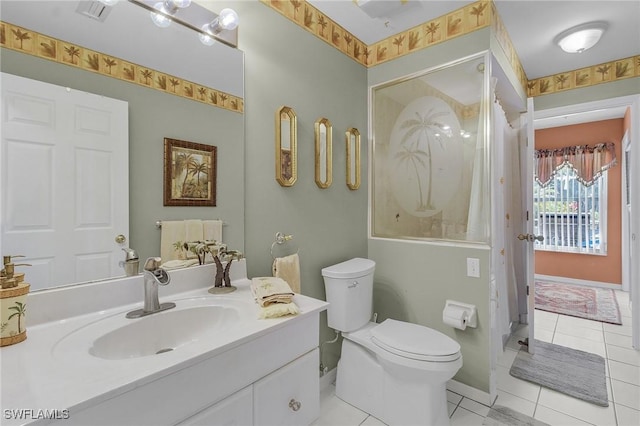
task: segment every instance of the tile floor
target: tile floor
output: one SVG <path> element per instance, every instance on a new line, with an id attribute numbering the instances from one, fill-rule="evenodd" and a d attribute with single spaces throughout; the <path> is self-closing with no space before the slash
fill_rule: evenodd
<path id="1" fill-rule="evenodd" d="M 496 403 L 503 405 L 552 425 L 565 426 L 581 425 L 616 426 L 640 426 L 640 351 L 633 350 L 631 344 L 631 316 L 628 293 L 618 291 L 617 296 L 622 317 L 623 325 L 612 325 L 537 310 L 535 316 L 536 339 L 598 354 L 607 360 L 607 382 L 610 407 L 600 407 L 510 376 L 509 370 L 519 348 L 517 335 L 511 338 L 498 362 L 498 397 Z M 321 417 L 312 425 L 325 426 L 385 425 L 380 421 L 335 397 L 335 386 L 331 385 L 321 392 Z M 452 426 L 472 425 L 482 425 L 489 407 L 447 390 L 449 412 Z M 515 333 L 519 335 L 526 335 L 526 327 Z"/>

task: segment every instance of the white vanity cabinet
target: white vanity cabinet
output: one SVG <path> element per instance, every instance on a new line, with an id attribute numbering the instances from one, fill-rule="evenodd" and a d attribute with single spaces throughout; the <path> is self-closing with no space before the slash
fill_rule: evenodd
<path id="1" fill-rule="evenodd" d="M 214 296 L 207 292 L 215 265 L 205 265 L 172 272 L 172 285 L 179 290 L 165 296 L 165 300 L 177 303 L 174 313 L 196 318 L 196 325 L 211 323 L 211 327 L 202 327 L 194 336 L 168 333 L 173 322 L 145 322 L 144 332 L 151 335 L 151 339 L 140 339 L 142 346 L 127 333 L 141 333 L 124 314 L 139 305 L 141 279 L 130 278 L 116 282 L 128 290 L 116 306 L 108 308 L 115 301 L 105 296 L 113 293 L 115 282 L 109 281 L 34 295 L 29 303 L 41 309 L 60 304 L 80 305 L 87 295 L 101 302 L 88 312 L 67 316 L 54 312 L 29 329 L 29 338 L 20 344 L 3 348 L 0 370 L 3 385 L 0 409 L 5 415 L 0 423 L 7 426 L 44 425 L 82 426 L 257 425 L 310 425 L 319 415 L 319 333 L 320 313 L 328 308 L 327 302 L 298 294 L 293 298 L 300 310 L 299 315 L 269 319 L 259 319 L 259 308 L 253 298 L 243 261 L 240 265 L 233 282 L 238 290 L 228 295 Z M 115 341 L 126 351 L 128 347 L 132 356 L 112 357 L 95 355 L 92 351 L 98 339 L 117 331 L 122 336 L 123 342 Z M 141 353 L 140 348 L 168 335 L 174 340 L 160 344 L 173 350 Z M 234 314 L 231 322 L 217 325 L 210 312 Z M 188 326 L 176 320 L 179 331 Z M 202 315 L 202 307 L 207 307 L 209 318 Z M 60 410 L 66 414 L 64 419 L 54 414 Z"/>
<path id="2" fill-rule="evenodd" d="M 160 377 L 146 379 L 146 383 L 96 404 L 83 404 L 89 406 L 83 409 L 70 408 L 70 418 L 59 422 L 67 426 L 158 425 L 191 424 L 270 425 L 292 425 L 301 426 L 310 423 L 319 416 L 319 358 L 318 354 L 319 328 L 319 311 L 309 314 L 303 314 L 280 323 L 267 332 L 253 338 L 248 337 L 239 345 Z M 292 409 L 288 404 L 293 398 Z"/>
<path id="3" fill-rule="evenodd" d="M 253 386 L 249 386 L 241 390 L 208 408 L 180 423 L 179 426 L 209 426 L 214 425 L 237 426 L 247 426 L 253 424 Z"/>
<path id="4" fill-rule="evenodd" d="M 263 425 L 267 426 L 274 425 L 291 426 L 308 425 L 319 416 L 319 350 L 316 349 L 274 372 L 254 384 L 253 400 L 254 404 L 254 426 Z"/>
<path id="5" fill-rule="evenodd" d="M 275 426 L 299 426 L 311 424 L 319 415 L 319 376 L 318 372 L 319 358 L 319 351 L 317 348 L 269 374 L 252 385 L 245 388 L 180 423 L 179 426 L 191 426 L 230 425 L 245 426 L 254 425 Z"/>

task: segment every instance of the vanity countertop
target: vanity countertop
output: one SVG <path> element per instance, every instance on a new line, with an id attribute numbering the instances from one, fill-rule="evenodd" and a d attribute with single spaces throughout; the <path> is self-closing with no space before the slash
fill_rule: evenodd
<path id="1" fill-rule="evenodd" d="M 40 410 L 80 410 L 222 353 L 327 308 L 329 303 L 302 295 L 295 295 L 293 299 L 301 311 L 299 315 L 268 319 L 258 319 L 260 307 L 254 302 L 250 289 L 250 279 L 232 280 L 238 291 L 223 295 L 211 295 L 206 287 L 160 297 L 160 302 L 176 302 L 177 310 L 194 300 L 205 300 L 223 305 L 228 303 L 237 307 L 241 318 L 228 330 L 223 330 L 211 338 L 195 339 L 175 350 L 155 355 L 121 359 L 102 359 L 90 354 L 87 347 L 75 344 L 80 340 L 74 338 L 82 333 L 84 329 L 96 334 L 95 338 L 108 329 L 100 330 L 101 323 L 123 326 L 137 320 L 125 319 L 125 313 L 140 307 L 141 302 L 31 326 L 27 329 L 28 339 L 22 343 L 2 348 L 0 352 L 2 382 L 1 399 L 3 424 L 21 424 L 26 422 L 17 420 L 6 410 L 33 410 L 33 417 Z"/>

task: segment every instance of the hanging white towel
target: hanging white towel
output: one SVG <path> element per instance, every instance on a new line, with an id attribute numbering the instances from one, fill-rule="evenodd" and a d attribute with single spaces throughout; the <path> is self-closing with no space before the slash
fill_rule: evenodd
<path id="1" fill-rule="evenodd" d="M 161 240 L 161 253 L 160 253 L 162 262 L 166 262 L 171 260 L 175 260 L 179 258 L 179 252 L 175 249 L 174 244 L 179 241 L 184 241 L 185 235 L 185 222 L 181 220 L 179 221 L 162 221 Z"/>
<path id="2" fill-rule="evenodd" d="M 222 236 L 222 232 L 223 222 L 220 220 L 202 220 L 203 228 L 204 240 L 207 241 L 215 240 L 219 244 L 223 242 Z"/>
<path id="3" fill-rule="evenodd" d="M 185 220 L 185 241 L 189 242 L 204 241 L 203 226 L 202 220 L 198 219 L 191 219 L 189 220 Z"/>
<path id="4" fill-rule="evenodd" d="M 300 277 L 299 257 L 297 253 L 284 257 L 276 258 L 273 263 L 273 276 L 285 280 L 294 292 L 299 294 L 301 290 Z"/>

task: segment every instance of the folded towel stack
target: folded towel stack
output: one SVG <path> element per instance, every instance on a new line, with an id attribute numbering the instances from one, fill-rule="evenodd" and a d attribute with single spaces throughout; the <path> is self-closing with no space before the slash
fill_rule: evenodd
<path id="1" fill-rule="evenodd" d="M 300 313 L 296 304 L 292 301 L 294 294 L 287 282 L 280 278 L 272 277 L 257 277 L 252 279 L 251 288 L 252 293 L 256 301 L 261 308 L 260 318 L 269 318 Z"/>

